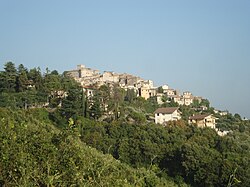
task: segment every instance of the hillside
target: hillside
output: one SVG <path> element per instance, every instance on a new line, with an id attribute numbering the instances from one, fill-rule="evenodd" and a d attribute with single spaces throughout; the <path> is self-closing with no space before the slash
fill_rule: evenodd
<path id="1" fill-rule="evenodd" d="M 0 186 L 177 186 L 174 183 L 163 178 L 158 178 L 152 170 L 147 170 L 144 168 L 134 169 L 125 164 L 120 163 L 120 161 L 114 159 L 112 156 L 103 154 L 81 142 L 73 128 L 68 128 L 64 130 L 59 130 L 52 125 L 46 117 L 47 113 L 43 110 L 33 110 L 25 111 L 21 110 L 13 111 L 1 108 L 0 111 L 0 158 Z"/>
<path id="2" fill-rule="evenodd" d="M 188 186 L 250 186 L 250 120 L 242 119 L 239 114 L 232 115 L 228 112 L 215 111 L 207 99 L 198 100 L 187 106 L 179 104 L 167 97 L 162 97 L 162 103 L 158 104 L 156 96 L 146 99 L 138 96 L 134 90 L 125 90 L 116 84 L 112 85 L 108 84 L 100 86 L 92 85 L 91 89 L 86 90 L 73 79 L 64 74 L 60 75 L 56 70 L 42 74 L 39 68 L 29 69 L 20 64 L 17 70 L 13 63 L 9 62 L 5 64 L 5 70 L 0 72 L 0 119 L 1 127 L 0 138 L 0 185 L 9 186 L 117 186 Z M 180 119 L 167 121 L 163 124 L 155 124 L 155 111 L 159 108 L 170 107 L 180 111 Z M 196 124 L 189 122 L 190 116 L 213 116 L 216 128 L 200 127 Z M 224 136 L 219 136 L 217 128 L 227 132 Z"/>

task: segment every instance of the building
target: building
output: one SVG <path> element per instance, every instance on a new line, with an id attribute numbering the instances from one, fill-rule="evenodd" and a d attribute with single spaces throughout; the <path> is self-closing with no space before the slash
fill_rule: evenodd
<path id="1" fill-rule="evenodd" d="M 155 116 L 155 123 L 158 124 L 164 124 L 169 121 L 173 121 L 181 119 L 181 115 L 178 109 L 180 108 L 177 107 L 168 107 L 164 108 L 159 108 L 154 112 Z"/>
<path id="2" fill-rule="evenodd" d="M 85 77 L 89 77 L 97 75 L 100 75 L 99 70 L 94 70 L 90 68 L 87 68 L 83 65 L 78 65 L 77 68 L 79 72 L 79 76 L 80 78 Z"/>
<path id="3" fill-rule="evenodd" d="M 139 96 L 145 98 L 146 100 L 150 98 L 151 97 L 153 97 L 157 95 L 157 88 L 150 88 L 146 87 L 142 87 L 138 89 L 139 93 Z"/>
<path id="4" fill-rule="evenodd" d="M 163 85 L 162 87 L 163 93 L 166 93 L 168 91 L 169 87 L 168 85 Z"/>
<path id="5" fill-rule="evenodd" d="M 204 127 L 209 127 L 215 129 L 216 129 L 215 124 L 216 126 L 216 118 L 211 115 L 213 114 L 198 114 L 200 115 L 195 115 L 190 117 L 189 120 L 189 124 L 195 124 L 199 127 L 203 128 Z"/>
<path id="6" fill-rule="evenodd" d="M 111 82 L 115 83 L 118 83 L 119 81 L 119 74 L 118 74 L 114 72 L 104 71 L 103 76 L 102 74 L 103 82 L 109 83 L 109 82 L 113 83 Z"/>
<path id="7" fill-rule="evenodd" d="M 166 93 L 167 97 L 171 98 L 176 95 L 177 95 L 177 91 L 173 89 L 166 89 L 165 88 L 164 93 Z"/>
<path id="8" fill-rule="evenodd" d="M 171 98 L 172 100 L 180 105 L 184 105 L 184 101 L 182 96 L 178 95 L 173 95 L 175 96 L 171 96 Z"/>
<path id="9" fill-rule="evenodd" d="M 194 98 L 191 92 L 187 91 L 185 92 L 183 92 L 183 97 L 182 95 L 183 99 L 184 105 L 188 106 L 193 103 L 193 98 Z"/>
<path id="10" fill-rule="evenodd" d="M 157 88 L 153 86 L 153 81 L 149 80 L 145 81 L 140 81 L 139 83 L 139 87 L 138 89 L 139 93 L 138 95 L 146 99 L 146 100 L 149 99 L 149 98 L 157 95 Z"/>
<path id="11" fill-rule="evenodd" d="M 83 86 L 83 90 L 86 95 L 87 98 L 92 98 L 94 96 L 95 90 L 94 88 L 89 86 L 85 86 L 84 88 Z"/>
<path id="12" fill-rule="evenodd" d="M 157 93 L 156 95 L 156 99 L 157 103 L 161 105 L 161 104 L 165 103 L 163 101 L 163 99 L 165 95 L 162 93 Z"/>

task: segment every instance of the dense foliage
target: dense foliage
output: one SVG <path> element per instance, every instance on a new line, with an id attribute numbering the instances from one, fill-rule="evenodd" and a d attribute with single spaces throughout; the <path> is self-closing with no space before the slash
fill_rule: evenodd
<path id="1" fill-rule="evenodd" d="M 48 114 L 45 110 L 36 109 L 25 111 L 12 111 L 0 108 L 0 113 L 0 159 L 0 186 L 90 186 L 176 186 L 174 183 L 166 179 L 157 177 L 155 172 L 151 169 L 139 168 L 141 169 L 133 169 L 126 165 L 119 162 L 109 155 L 104 155 L 89 147 L 78 138 L 79 133 L 69 122 L 69 127 L 63 130 L 56 129 L 49 121 Z"/>
<path id="2" fill-rule="evenodd" d="M 153 124 L 142 125 L 122 123 L 102 123 L 91 121 L 86 119 L 79 122 L 81 129 L 81 139 L 88 144 L 105 153 L 110 153 L 116 158 L 134 167 L 148 167 L 153 164 L 160 168 L 165 173 L 175 178 L 176 182 L 181 183 L 182 179 L 193 186 L 227 186 L 229 177 L 237 167 L 236 178 L 241 181 L 240 186 L 249 186 L 250 182 L 249 178 L 250 174 L 249 166 L 250 162 L 250 140 L 249 131 L 246 133 L 235 132 L 227 136 L 223 137 L 218 136 L 214 130 L 209 128 L 200 129 L 193 126 L 183 126 L 182 122 L 173 124 L 173 126 L 163 127 Z"/>
<path id="3" fill-rule="evenodd" d="M 204 99 L 200 102 L 195 101 L 191 106 L 179 106 L 182 116 L 182 120 L 168 123 L 166 127 L 161 126 L 153 123 L 153 113 L 158 107 L 177 106 L 178 104 L 167 98 L 163 98 L 163 105 L 158 105 L 154 97 L 147 100 L 136 96 L 134 90 L 123 90 L 117 85 L 104 85 L 100 87 L 93 85 L 94 95 L 90 98 L 81 87 L 75 81 L 64 74 L 60 75 L 57 71 L 48 71 L 42 75 L 38 67 L 30 70 L 21 65 L 16 69 L 12 62 L 8 62 L 0 73 L 0 108 L 0 123 L 1 127 L 0 138 L 0 185 L 11 186 L 107 186 L 174 186 L 173 180 L 179 187 L 188 185 L 195 186 L 250 186 L 250 120 L 244 120 L 238 115 L 215 113 L 208 100 Z M 228 131 L 228 135 L 221 137 L 211 128 L 200 128 L 188 125 L 187 121 L 190 116 L 197 113 L 211 113 L 217 118 L 217 128 Z"/>

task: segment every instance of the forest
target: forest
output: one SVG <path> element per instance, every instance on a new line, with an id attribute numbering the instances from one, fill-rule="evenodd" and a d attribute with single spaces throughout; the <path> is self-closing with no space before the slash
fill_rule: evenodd
<path id="1" fill-rule="evenodd" d="M 43 74 L 39 68 L 28 69 L 22 64 L 16 68 L 14 63 L 8 61 L 4 66 L 4 70 L 0 72 L 0 127 L 0 186 L 198 186 L 250 186 L 250 121 L 242 119 L 239 114 L 220 115 L 215 113 L 208 100 L 204 100 L 200 103 L 195 102 L 190 106 L 179 106 L 182 113 L 182 120 L 170 122 L 165 126 L 153 123 L 153 113 L 158 107 L 178 106 L 178 104 L 165 98 L 165 102 L 161 106 L 156 103 L 156 98 L 145 99 L 137 96 L 133 90 L 123 90 L 117 85 L 104 85 L 100 87 L 93 85 L 94 95 L 89 97 L 81 86 L 65 73 L 61 74 L 55 70 L 51 71 L 47 69 Z M 225 136 L 219 136 L 213 128 L 200 128 L 187 123 L 188 116 L 201 112 L 194 109 L 206 104 L 207 110 L 203 113 L 212 113 L 217 119 L 217 127 L 231 132 Z"/>

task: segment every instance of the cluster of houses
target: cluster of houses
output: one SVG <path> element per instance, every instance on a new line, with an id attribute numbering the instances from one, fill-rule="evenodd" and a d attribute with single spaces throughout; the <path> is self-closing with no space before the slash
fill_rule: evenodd
<path id="1" fill-rule="evenodd" d="M 120 74 L 115 72 L 105 71 L 101 74 L 99 70 L 93 70 L 95 69 L 88 68 L 84 65 L 78 65 L 76 70 L 66 71 L 67 75 L 71 76 L 83 86 L 83 88 L 88 89 L 88 93 L 92 93 L 91 86 L 95 85 L 95 86 L 99 87 L 105 84 L 118 84 L 122 88 L 126 90 L 131 89 L 129 90 L 134 90 L 137 95 L 146 99 L 146 100 L 151 97 L 156 97 L 159 105 L 167 101 L 163 101 L 163 97 L 168 98 L 167 102 L 172 100 L 180 105 L 186 105 L 188 106 L 193 103 L 194 100 L 201 102 L 202 97 L 198 97 L 194 96 L 188 91 L 181 94 L 176 90 L 170 88 L 166 85 L 161 86 L 161 92 L 159 92 L 159 88 L 155 87 L 152 80 L 145 80 L 137 76 L 132 75 L 125 73 Z"/>
<path id="2" fill-rule="evenodd" d="M 196 99 L 199 103 L 201 102 L 203 98 L 201 97 L 195 96 L 194 97 L 192 93 L 188 91 L 184 92 L 181 94 L 176 90 L 169 88 L 169 86 L 168 85 L 165 85 L 161 86 L 161 93 L 157 93 L 156 95 L 158 104 L 163 104 L 163 100 L 161 99 L 164 97 L 169 99 L 167 100 L 172 100 L 180 105 L 184 105 L 188 106 L 191 105 Z"/>
<path id="3" fill-rule="evenodd" d="M 176 121 L 181 119 L 181 112 L 179 111 L 179 107 L 166 107 L 164 108 L 159 108 L 154 112 L 155 116 L 155 123 L 158 124 L 165 125 L 170 121 Z M 229 131 L 221 131 L 217 128 L 216 127 L 216 118 L 211 114 L 198 114 L 196 115 L 190 116 L 188 122 L 190 124 L 195 124 L 200 128 L 208 127 L 214 129 L 215 129 L 218 134 L 218 135 L 223 136 L 229 133 Z"/>
<path id="4" fill-rule="evenodd" d="M 145 80 L 137 76 L 132 75 L 124 73 L 122 74 L 117 73 L 108 71 L 105 71 L 101 74 L 99 70 L 94 70 L 90 68 L 85 67 L 85 65 L 78 65 L 76 70 L 67 71 L 66 74 L 74 78 L 78 82 L 80 83 L 85 90 L 88 96 L 92 96 L 94 91 L 92 88 L 94 84 L 96 88 L 107 84 L 111 85 L 118 84 L 122 88 L 126 90 L 134 90 L 137 95 L 146 99 L 146 100 L 151 97 L 156 97 L 158 104 L 162 104 L 171 100 L 179 104 L 189 106 L 195 101 L 202 102 L 202 97 L 193 96 L 191 92 L 186 91 L 181 94 L 176 90 L 172 89 L 167 85 L 160 86 L 160 89 L 154 86 L 153 81 L 149 80 Z M 178 107 L 166 107 L 164 108 L 159 108 L 154 112 L 155 116 L 155 123 L 165 125 L 169 121 L 173 121 L 181 119 L 181 114 Z M 219 135 L 223 136 L 225 133 L 218 130 L 215 125 L 216 118 L 209 114 L 200 114 L 189 117 L 189 123 L 195 124 L 199 127 L 209 127 L 216 130 Z M 168 98 L 164 102 L 164 98 Z"/>
<path id="5" fill-rule="evenodd" d="M 147 99 L 152 96 L 155 96 L 157 88 L 153 86 L 153 81 L 149 80 L 145 80 L 137 76 L 131 75 L 132 74 L 123 73 L 121 74 L 109 71 L 105 71 L 101 74 L 99 70 L 94 70 L 90 68 L 85 67 L 85 65 L 78 65 L 76 70 L 66 71 L 67 75 L 71 76 L 83 86 L 83 88 L 91 89 L 91 86 L 96 85 L 94 86 L 99 87 L 102 85 L 110 85 L 117 84 L 122 88 L 126 90 L 128 89 L 133 90 L 138 94 L 136 95 L 143 97 Z"/>

